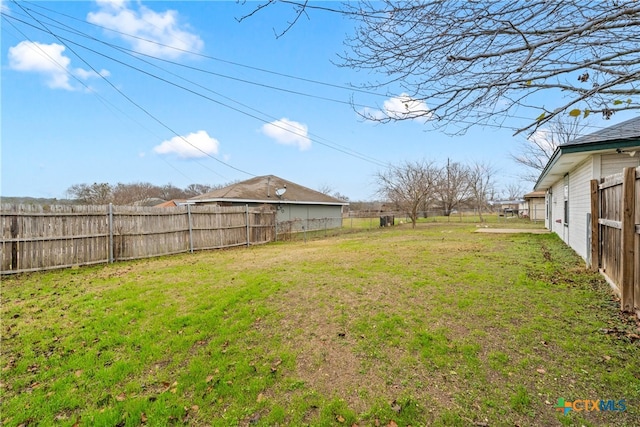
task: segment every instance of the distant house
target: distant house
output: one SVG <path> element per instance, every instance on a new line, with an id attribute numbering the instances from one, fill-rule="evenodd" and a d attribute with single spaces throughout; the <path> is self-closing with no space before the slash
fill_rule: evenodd
<path id="1" fill-rule="evenodd" d="M 597 179 L 622 172 L 625 167 L 638 167 L 640 163 L 640 116 L 576 139 L 557 148 L 542 172 L 533 190 L 545 192 L 545 226 L 557 234 L 584 259 L 589 263 L 590 251 L 590 180 Z"/>
<path id="2" fill-rule="evenodd" d="M 493 207 L 498 209 L 498 213 L 500 216 L 511 217 L 518 217 L 521 213 L 525 206 L 525 200 L 505 200 L 493 201 L 491 204 Z"/>
<path id="3" fill-rule="evenodd" d="M 187 200 L 185 199 L 171 199 L 173 200 L 165 201 L 163 202 L 155 205 L 154 207 L 160 207 L 164 208 L 169 207 L 174 207 L 181 206 L 187 204 Z"/>
<path id="4" fill-rule="evenodd" d="M 545 217 L 545 198 L 546 194 L 545 191 L 535 191 L 524 195 L 524 200 L 523 215 L 525 215 L 532 221 L 544 221 Z"/>
<path id="5" fill-rule="evenodd" d="M 257 177 L 230 185 L 190 199 L 187 203 L 196 204 L 215 204 L 221 206 L 239 206 L 262 207 L 276 212 L 276 221 L 281 225 L 285 224 L 291 231 L 312 230 L 327 228 L 337 228 L 342 226 L 342 213 L 343 207 L 348 206 L 348 202 L 343 201 L 295 183 L 273 175 Z"/>

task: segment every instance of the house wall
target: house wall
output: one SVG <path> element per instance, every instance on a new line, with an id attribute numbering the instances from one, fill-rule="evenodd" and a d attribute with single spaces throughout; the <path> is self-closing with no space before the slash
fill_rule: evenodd
<path id="1" fill-rule="evenodd" d="M 601 172 L 599 177 L 604 177 L 615 174 L 621 173 L 625 167 L 636 167 L 640 166 L 640 153 L 638 153 L 633 157 L 632 157 L 625 153 L 620 154 L 616 153 L 615 154 L 601 155 Z"/>
<path id="2" fill-rule="evenodd" d="M 549 193 L 551 209 L 551 215 L 548 219 L 548 228 L 560 236 L 564 241 L 565 232 L 563 222 L 564 214 L 564 197 L 563 180 L 561 179 L 552 186 Z"/>
<path id="3" fill-rule="evenodd" d="M 276 221 L 284 226 L 286 222 L 286 230 L 296 232 L 306 230 L 321 230 L 342 227 L 342 205 L 310 205 L 282 204 L 242 203 L 229 202 L 225 206 L 245 206 L 263 208 L 269 208 L 276 211 Z"/>
<path id="4" fill-rule="evenodd" d="M 527 201 L 527 206 L 529 218 L 532 221 L 541 221 L 545 220 L 545 199 L 537 197 L 536 198 L 532 198 Z"/>
<path id="5" fill-rule="evenodd" d="M 551 204 L 552 214 L 545 222 L 546 227 L 554 232 L 583 258 L 587 260 L 589 256 L 589 250 L 588 245 L 589 239 L 587 234 L 590 230 L 587 220 L 590 209 L 590 180 L 621 173 L 624 167 L 640 167 L 640 153 L 634 157 L 624 154 L 616 154 L 594 155 L 568 173 L 568 179 L 569 209 L 568 222 L 565 226 L 564 203 L 564 192 L 565 178 L 560 179 L 550 187 L 551 196 L 547 195 Z"/>
<path id="6" fill-rule="evenodd" d="M 304 226 L 306 230 L 312 230 L 338 228 L 342 226 L 342 206 L 320 205 L 302 205 L 282 204 L 277 212 L 276 220 L 280 223 L 289 222 L 291 231 L 302 231 Z"/>
<path id="7" fill-rule="evenodd" d="M 590 213 L 590 181 L 593 175 L 593 160 L 590 158 L 569 173 L 569 218 L 568 243 L 583 259 L 587 260 L 587 232 L 591 230 L 587 225 L 587 214 Z"/>

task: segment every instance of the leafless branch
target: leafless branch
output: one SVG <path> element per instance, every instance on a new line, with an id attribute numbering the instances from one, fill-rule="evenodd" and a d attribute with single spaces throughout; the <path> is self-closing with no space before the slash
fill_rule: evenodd
<path id="1" fill-rule="evenodd" d="M 459 133 L 476 124 L 502 123 L 516 111 L 527 116 L 526 123 L 517 126 L 516 133 L 532 133 L 558 116 L 600 112 L 605 118 L 620 110 L 640 109 L 640 4 L 635 0 L 565 1 L 551 2 L 547 0 L 495 0 L 456 2 L 436 0 L 368 0 L 344 3 L 341 9 L 319 7 L 290 0 L 282 0 L 296 10 L 297 16 L 280 35 L 285 34 L 308 8 L 343 14 L 354 20 L 355 32 L 345 41 L 348 48 L 339 65 L 368 72 L 377 77 L 357 88 L 372 90 L 385 89 L 387 93 L 404 94 L 429 106 L 420 113 L 405 115 L 383 115 L 358 111 L 362 118 L 383 123 L 420 117 L 445 130 L 453 128 Z M 562 99 L 554 105 L 541 103 L 541 94 L 547 100 Z M 270 0 L 263 7 L 276 1 Z"/>
<path id="2" fill-rule="evenodd" d="M 355 35 L 347 41 L 352 51 L 343 56 L 343 66 L 374 72 L 385 78 L 365 86 L 370 89 L 398 86 L 429 105 L 429 114 L 441 119 L 433 122 L 435 126 L 484 123 L 496 120 L 496 114 L 507 116 L 516 108 L 527 104 L 535 106 L 538 111 L 531 111 L 531 121 L 516 132 L 535 131 L 557 115 L 565 114 L 570 110 L 610 111 L 616 108 L 632 109 L 640 104 L 635 100 L 622 106 L 617 101 L 619 96 L 638 96 L 640 45 L 640 5 L 632 0 L 616 2 L 616 8 L 611 1 L 589 2 L 508 1 L 454 2 L 427 1 L 411 3 L 387 0 L 383 2 L 360 2 L 356 5 L 362 12 Z M 560 106 L 537 105 L 527 99 L 541 91 L 562 94 L 566 99 Z M 374 12 L 386 11 L 389 17 L 385 20 L 367 18 Z M 398 118 L 386 118 L 379 121 L 398 120 Z M 580 80 L 586 74 L 590 78 Z"/>

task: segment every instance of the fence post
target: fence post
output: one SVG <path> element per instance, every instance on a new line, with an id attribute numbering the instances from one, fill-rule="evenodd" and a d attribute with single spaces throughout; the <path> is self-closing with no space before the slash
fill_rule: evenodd
<path id="1" fill-rule="evenodd" d="M 247 203 L 245 206 L 246 227 L 246 233 L 247 247 L 251 246 L 250 245 L 250 236 L 249 217 L 249 207 Z"/>
<path id="2" fill-rule="evenodd" d="M 109 236 L 109 263 L 113 263 L 114 261 L 114 245 L 113 222 L 113 204 L 109 202 L 108 214 Z"/>
<path id="3" fill-rule="evenodd" d="M 193 230 L 192 221 L 192 216 L 191 211 L 190 204 L 187 204 L 188 223 L 189 231 L 189 241 L 190 253 L 194 253 L 193 241 L 192 228 Z"/>
<path id="4" fill-rule="evenodd" d="M 17 240 L 19 233 L 20 227 L 19 229 L 18 214 L 17 216 L 18 210 L 17 204 L 12 207 L 12 211 L 15 211 L 15 215 L 11 218 L 11 227 L 10 229 L 12 242 L 11 245 L 11 270 L 19 270 L 19 265 L 18 248 L 19 244 Z"/>
<path id="5" fill-rule="evenodd" d="M 600 265 L 600 253 L 599 249 L 600 241 L 599 224 L 600 212 L 599 208 L 600 204 L 599 197 L 599 181 L 594 179 L 590 181 L 591 205 L 591 222 L 590 226 L 591 230 L 591 245 L 590 249 L 591 253 L 591 263 L 590 267 L 591 271 L 597 272 Z"/>
<path id="6" fill-rule="evenodd" d="M 621 257 L 621 310 L 627 312 L 634 312 L 634 267 L 635 211 L 635 168 L 624 168 L 623 172 L 622 195 L 622 222 Z"/>

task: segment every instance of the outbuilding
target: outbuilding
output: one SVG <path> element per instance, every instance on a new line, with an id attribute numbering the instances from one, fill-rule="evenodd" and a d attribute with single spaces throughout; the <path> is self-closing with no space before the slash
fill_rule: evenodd
<path id="1" fill-rule="evenodd" d="M 309 231 L 342 227 L 342 211 L 349 203 L 274 175 L 267 175 L 257 177 L 230 185 L 190 199 L 187 202 L 194 204 L 215 204 L 221 206 L 240 206 L 259 207 L 275 211 L 278 227 L 287 227 L 287 231 Z"/>

